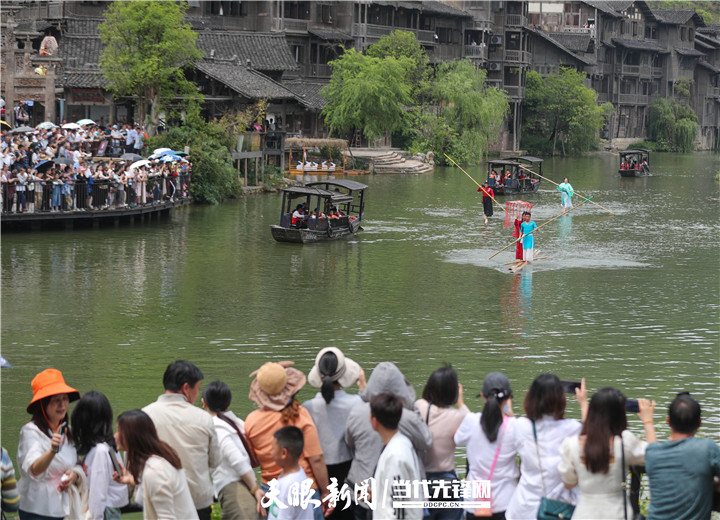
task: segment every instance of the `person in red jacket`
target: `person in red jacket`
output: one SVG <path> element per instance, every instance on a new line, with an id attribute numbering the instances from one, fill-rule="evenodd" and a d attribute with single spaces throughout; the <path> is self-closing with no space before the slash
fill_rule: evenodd
<path id="1" fill-rule="evenodd" d="M 482 192 L 483 196 L 482 201 L 483 203 L 484 221 L 486 225 L 488 222 L 488 217 L 493 216 L 493 211 L 492 200 L 494 196 L 494 191 L 489 187 L 486 181 L 483 186 L 478 188 L 477 192 Z"/>

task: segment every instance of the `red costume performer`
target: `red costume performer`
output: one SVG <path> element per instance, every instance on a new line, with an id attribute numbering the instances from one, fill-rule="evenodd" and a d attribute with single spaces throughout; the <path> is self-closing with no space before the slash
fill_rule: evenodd
<path id="1" fill-rule="evenodd" d="M 520 225 L 521 227 L 522 220 L 516 219 L 515 218 L 514 225 L 513 237 L 518 238 L 521 236 Z M 523 246 L 520 240 L 516 245 L 516 260 L 523 260 Z"/>

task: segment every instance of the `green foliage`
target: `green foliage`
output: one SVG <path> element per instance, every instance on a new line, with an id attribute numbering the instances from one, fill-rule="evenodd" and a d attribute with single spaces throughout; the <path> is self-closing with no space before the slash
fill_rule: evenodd
<path id="1" fill-rule="evenodd" d="M 690 118 L 684 118 L 677 121 L 675 128 L 676 138 L 676 143 L 679 150 L 683 152 L 688 152 L 694 150 L 694 143 L 698 133 L 698 124 Z"/>
<path id="2" fill-rule="evenodd" d="M 381 59 L 392 57 L 396 59 L 407 58 L 412 62 L 407 70 L 406 81 L 412 85 L 413 95 L 418 95 L 426 88 L 429 76 L 429 61 L 423 47 L 418 41 L 414 33 L 409 31 L 396 30 L 389 35 L 382 36 L 378 42 L 372 45 L 367 50 L 365 55 Z"/>
<path id="3" fill-rule="evenodd" d="M 690 87 L 691 88 L 692 81 L 688 79 L 680 79 L 675 82 L 674 90 L 676 97 L 682 100 L 689 100 L 691 95 Z"/>
<path id="4" fill-rule="evenodd" d="M 441 114 L 444 124 L 435 124 L 435 131 L 443 133 L 433 137 L 435 146 L 442 145 L 442 149 L 432 147 L 437 163 L 444 165 L 447 161 L 443 154 L 446 153 L 457 162 L 463 164 L 479 164 L 488 150 L 488 141 L 496 139 L 499 133 L 504 115 L 508 112 L 509 106 L 506 93 L 486 85 L 486 71 L 476 69 L 467 59 L 440 64 L 437 68 L 435 80 L 430 88 L 433 101 L 442 107 Z"/>
<path id="5" fill-rule="evenodd" d="M 174 2 L 134 1 L 111 3 L 105 13 L 105 18 L 99 29 L 101 39 L 104 45 L 100 60 L 101 71 L 108 82 L 109 89 L 119 96 L 138 95 L 140 115 L 146 115 L 146 105 L 150 106 L 148 126 L 152 135 L 159 124 L 160 110 L 191 113 L 197 113 L 201 97 L 195 85 L 185 78 L 183 68 L 203 56 L 196 46 L 197 35 L 184 20 L 184 14 L 187 7 L 185 3 Z"/>
<path id="6" fill-rule="evenodd" d="M 526 94 L 521 147 L 537 153 L 550 152 L 556 155 L 558 143 L 564 153 L 579 153 L 596 149 L 599 144 L 599 131 L 612 111 L 612 106 L 608 103 L 600 106 L 596 104 L 597 95 L 595 91 L 584 86 L 585 74 L 571 68 L 563 68 L 543 78 L 536 71 L 528 71 L 526 78 Z M 547 139 L 547 144 L 542 143 L 543 139 Z"/>
<path id="7" fill-rule="evenodd" d="M 670 151 L 691 151 L 694 147 L 694 142 L 698 133 L 697 117 L 690 108 L 675 101 L 657 97 L 650 106 L 648 110 L 648 131 L 650 139 L 657 143 L 657 148 Z"/>
<path id="8" fill-rule="evenodd" d="M 150 139 L 149 148 L 167 147 L 177 150 L 183 150 L 185 146 L 190 146 L 190 158 L 193 164 L 192 175 L 191 194 L 195 201 L 213 204 L 236 193 L 239 187 L 236 171 L 233 167 L 229 152 L 232 142 L 232 138 L 224 128 L 217 122 L 206 122 L 198 116 L 194 115 L 187 118 L 183 126 L 173 127 L 167 132 Z"/>
<path id="9" fill-rule="evenodd" d="M 405 108 L 412 100 L 411 93 L 412 89 L 407 80 L 408 74 L 413 65 L 410 59 L 405 57 L 396 58 L 392 57 L 379 58 L 360 54 L 354 49 L 350 49 L 337 59 L 330 62 L 332 73 L 330 84 L 323 88 L 321 93 L 328 101 L 322 112 L 326 123 L 332 132 L 344 132 L 358 127 L 369 141 L 402 128 L 407 118 Z"/>

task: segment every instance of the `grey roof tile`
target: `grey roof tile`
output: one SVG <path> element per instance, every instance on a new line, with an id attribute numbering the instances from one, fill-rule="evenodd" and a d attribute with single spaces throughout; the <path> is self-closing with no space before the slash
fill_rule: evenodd
<path id="1" fill-rule="evenodd" d="M 348 41 L 352 40 L 352 36 L 349 34 L 335 29 L 323 28 L 311 28 L 307 31 L 323 40 L 332 41 Z"/>
<path id="2" fill-rule="evenodd" d="M 215 59 L 239 59 L 243 64 L 249 59 L 253 69 L 264 71 L 281 71 L 296 70 L 297 66 L 288 46 L 284 34 L 236 32 L 205 31 L 198 33 L 197 46 L 209 57 L 211 50 L 215 51 L 214 55 Z"/>
<path id="3" fill-rule="evenodd" d="M 697 63 L 698 65 L 703 67 L 707 69 L 716 74 L 720 74 L 720 68 L 717 67 L 702 59 L 699 59 Z"/>
<path id="4" fill-rule="evenodd" d="M 612 42 L 618 45 L 625 47 L 629 49 L 650 51 L 655 52 L 668 53 L 669 51 L 665 48 L 652 41 L 640 40 L 636 40 L 616 38 L 612 38 Z"/>
<path id="5" fill-rule="evenodd" d="M 327 104 L 327 100 L 320 94 L 320 90 L 328 83 L 321 83 L 309 82 L 303 79 L 283 81 L 282 83 L 286 88 L 294 93 L 299 102 L 313 110 L 320 110 Z"/>
<path id="6" fill-rule="evenodd" d="M 596 65 L 596 61 L 588 57 L 583 56 L 575 53 L 556 40 L 552 37 L 555 33 L 548 32 L 538 29 L 528 29 L 531 33 L 535 34 L 553 45 L 557 48 L 563 51 L 579 61 L 587 65 Z"/>
<path id="7" fill-rule="evenodd" d="M 562 45 L 571 51 L 584 53 L 588 51 L 592 39 L 590 34 L 555 32 L 547 32 L 547 36 L 548 36 Z"/>
<path id="8" fill-rule="evenodd" d="M 204 60 L 195 64 L 196 68 L 209 76 L 226 85 L 243 96 L 250 99 L 295 99 L 295 95 L 283 86 L 258 71 L 250 69 L 232 62 L 221 62 Z"/>
<path id="9" fill-rule="evenodd" d="M 650 8 L 651 12 L 659 22 L 668 24 L 681 25 L 686 23 L 695 16 L 696 20 L 696 24 L 700 26 L 705 25 L 699 14 L 693 9 L 676 9 L 654 8 Z"/>
<path id="10" fill-rule="evenodd" d="M 107 86 L 107 82 L 101 73 L 75 72 L 67 72 L 67 73 L 58 77 L 58 84 L 70 88 L 102 88 Z"/>
<path id="11" fill-rule="evenodd" d="M 688 48 L 674 47 L 675 51 L 679 54 L 685 56 L 696 57 L 705 56 L 705 53 L 704 53 L 693 48 Z"/>

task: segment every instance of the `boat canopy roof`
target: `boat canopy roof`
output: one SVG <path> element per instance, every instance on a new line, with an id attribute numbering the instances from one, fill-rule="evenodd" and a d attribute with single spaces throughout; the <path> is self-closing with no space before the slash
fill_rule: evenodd
<path id="1" fill-rule="evenodd" d="M 515 160 L 509 159 L 495 159 L 497 160 L 492 160 L 488 161 L 489 166 L 490 165 L 496 165 L 513 166 L 517 166 L 521 164 Z"/>
<path id="2" fill-rule="evenodd" d="M 329 180 L 313 182 L 307 184 L 308 187 L 321 186 L 336 186 L 345 188 L 351 191 L 358 191 L 366 189 L 368 186 L 362 183 L 355 181 L 351 180 L 339 179 Z"/>
<path id="3" fill-rule="evenodd" d="M 335 191 L 331 191 L 315 187 L 307 186 L 295 186 L 293 187 L 282 188 L 282 191 L 286 193 L 292 198 L 303 196 L 316 196 L 322 198 L 329 199 L 335 202 L 341 202 L 352 201 L 352 196 Z"/>
<path id="4" fill-rule="evenodd" d="M 532 156 L 519 156 L 517 157 L 513 157 L 508 159 L 518 161 L 523 161 L 535 164 L 544 162 L 544 160 L 540 158 Z"/>
<path id="5" fill-rule="evenodd" d="M 347 140 L 336 138 L 327 138 L 323 139 L 319 138 L 294 138 L 286 138 L 286 146 L 292 148 L 315 147 L 336 147 L 344 149 L 348 146 Z"/>
<path id="6" fill-rule="evenodd" d="M 645 149 L 627 149 L 629 150 L 624 150 L 619 152 L 620 156 L 628 155 L 641 154 L 645 154 L 649 155 L 649 150 Z"/>

